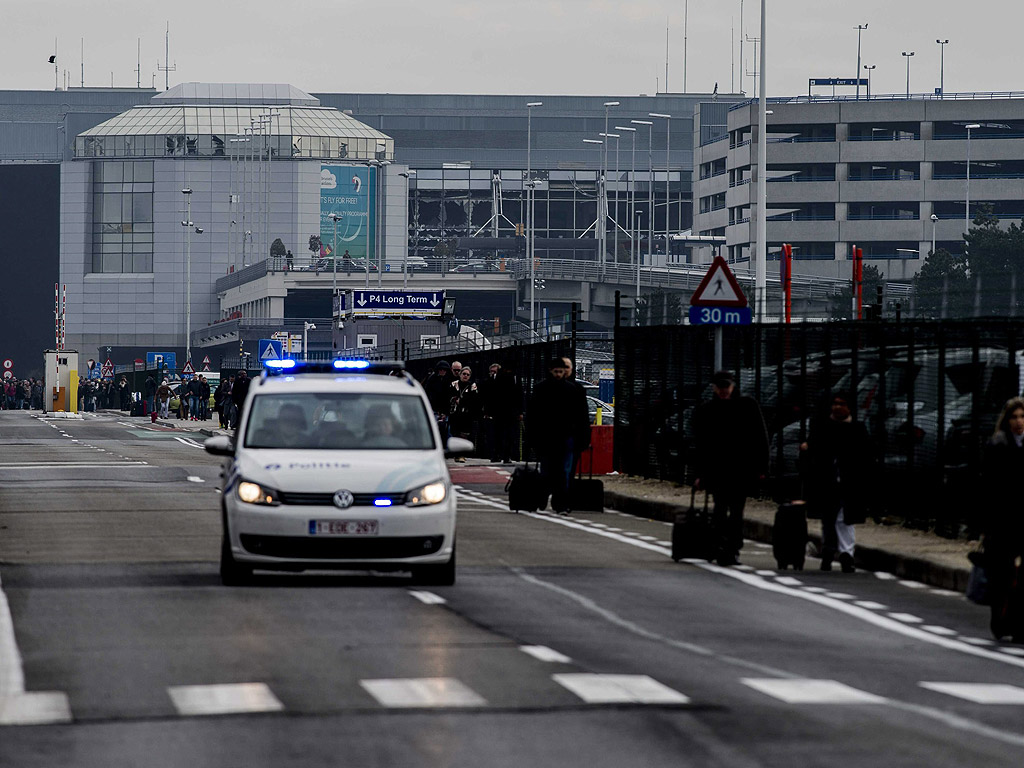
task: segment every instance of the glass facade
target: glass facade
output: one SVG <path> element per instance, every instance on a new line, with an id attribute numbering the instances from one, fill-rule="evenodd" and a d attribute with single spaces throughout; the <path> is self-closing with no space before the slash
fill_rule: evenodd
<path id="1" fill-rule="evenodd" d="M 92 263 L 90 271 L 96 273 L 151 273 L 153 269 L 153 161 L 105 161 L 93 163 Z"/>
<path id="2" fill-rule="evenodd" d="M 438 256 L 446 241 L 468 237 L 513 237 L 517 226 L 526 222 L 524 188 L 524 170 L 463 168 L 421 169 L 409 178 L 409 254 L 428 258 Z M 617 183 L 613 180 L 608 183 L 608 248 L 622 260 L 630 259 L 630 218 L 638 218 L 641 240 L 646 253 L 648 227 L 653 224 L 655 253 L 664 253 L 666 218 L 673 233 L 684 230 L 692 225 L 691 171 L 672 172 L 668 183 L 668 203 L 666 207 L 666 179 L 664 171 L 654 173 L 654 220 L 649 222 L 650 174 L 646 171 L 633 173 L 623 170 Z M 552 247 L 550 243 L 537 243 L 537 257 L 551 258 L 581 258 L 571 245 L 574 239 L 594 237 L 594 227 L 597 216 L 597 173 L 592 170 L 533 170 L 532 175 L 536 182 L 534 226 L 536 239 L 562 239 L 566 241 L 565 249 Z M 496 175 L 500 180 L 499 210 L 495 212 L 493 180 Z M 632 215 L 629 200 L 635 189 L 637 217 Z"/>

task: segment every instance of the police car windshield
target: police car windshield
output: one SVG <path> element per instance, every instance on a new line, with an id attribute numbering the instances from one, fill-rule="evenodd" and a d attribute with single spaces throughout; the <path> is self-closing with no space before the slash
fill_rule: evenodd
<path id="1" fill-rule="evenodd" d="M 339 450 L 427 450 L 435 447 L 431 425 L 421 399 L 413 395 L 353 393 L 275 393 L 254 396 L 247 424 L 244 445 L 249 448 L 273 448 Z"/>

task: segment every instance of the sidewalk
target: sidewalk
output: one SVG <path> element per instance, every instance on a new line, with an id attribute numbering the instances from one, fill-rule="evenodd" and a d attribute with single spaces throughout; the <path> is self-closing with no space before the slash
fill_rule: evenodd
<path id="1" fill-rule="evenodd" d="M 857 567 L 871 571 L 886 571 L 901 578 L 961 592 L 965 590 L 970 567 L 967 555 L 976 544 L 962 540 L 950 540 L 929 532 L 908 529 L 899 525 L 881 525 L 869 521 L 856 527 L 857 543 L 855 557 Z M 670 482 L 622 475 L 603 476 L 606 507 L 638 516 L 670 522 L 677 512 L 689 508 L 691 488 Z M 751 499 L 744 509 L 744 534 L 747 539 L 770 543 L 776 503 Z M 811 520 L 809 524 L 810 536 L 816 547 L 820 546 L 820 521 Z M 697 493 L 697 504 L 703 504 L 703 494 Z"/>

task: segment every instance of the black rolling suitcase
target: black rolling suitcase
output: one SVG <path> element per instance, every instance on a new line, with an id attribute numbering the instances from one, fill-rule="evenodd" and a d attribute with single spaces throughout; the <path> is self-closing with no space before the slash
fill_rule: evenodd
<path id="1" fill-rule="evenodd" d="M 603 481 L 599 479 L 594 479 L 592 470 L 593 462 L 593 448 L 591 445 L 591 470 L 587 479 L 582 477 L 582 461 L 578 459 L 576 477 L 570 479 L 569 493 L 570 507 L 572 511 L 604 512 L 604 494 Z"/>
<path id="2" fill-rule="evenodd" d="M 803 570 L 808 539 L 807 504 L 801 500 L 780 503 L 775 515 L 772 531 L 772 541 L 773 555 L 780 570 L 784 570 L 791 564 L 795 570 Z"/>
<path id="3" fill-rule="evenodd" d="M 708 494 L 705 493 L 703 507 L 699 509 L 695 501 L 696 490 L 691 487 L 691 497 L 689 510 L 676 514 L 672 529 L 672 559 L 677 562 L 683 559 L 690 558 L 713 560 L 718 550 L 713 520 L 708 508 Z"/>
<path id="4" fill-rule="evenodd" d="M 523 511 L 533 512 L 546 507 L 548 500 L 548 492 L 544 481 L 539 470 L 539 465 L 531 468 L 528 461 L 524 466 L 516 467 L 506 484 L 505 489 L 508 495 L 509 509 L 514 512 Z"/>

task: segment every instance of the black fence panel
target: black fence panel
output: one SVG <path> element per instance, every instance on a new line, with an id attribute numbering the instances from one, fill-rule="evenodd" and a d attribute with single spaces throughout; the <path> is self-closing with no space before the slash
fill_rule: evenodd
<path id="1" fill-rule="evenodd" d="M 740 391 L 760 402 L 771 440 L 771 469 L 767 492 L 779 498 L 801 494 L 800 449 L 813 418 L 827 416 L 831 394 L 842 390 L 852 399 L 854 418 L 863 422 L 871 436 L 881 470 L 876 492 L 875 517 L 890 517 L 913 527 L 932 528 L 947 535 L 976 534 L 979 526 L 977 497 L 984 446 L 1007 399 L 1020 394 L 1024 375 L 1024 320 L 997 319 L 891 322 L 852 322 L 734 327 L 723 329 L 723 367 L 735 373 Z M 615 333 L 615 469 L 629 474 L 687 482 L 693 462 L 690 420 L 694 407 L 710 396 L 714 359 L 714 330 L 703 326 L 621 327 Z"/>

